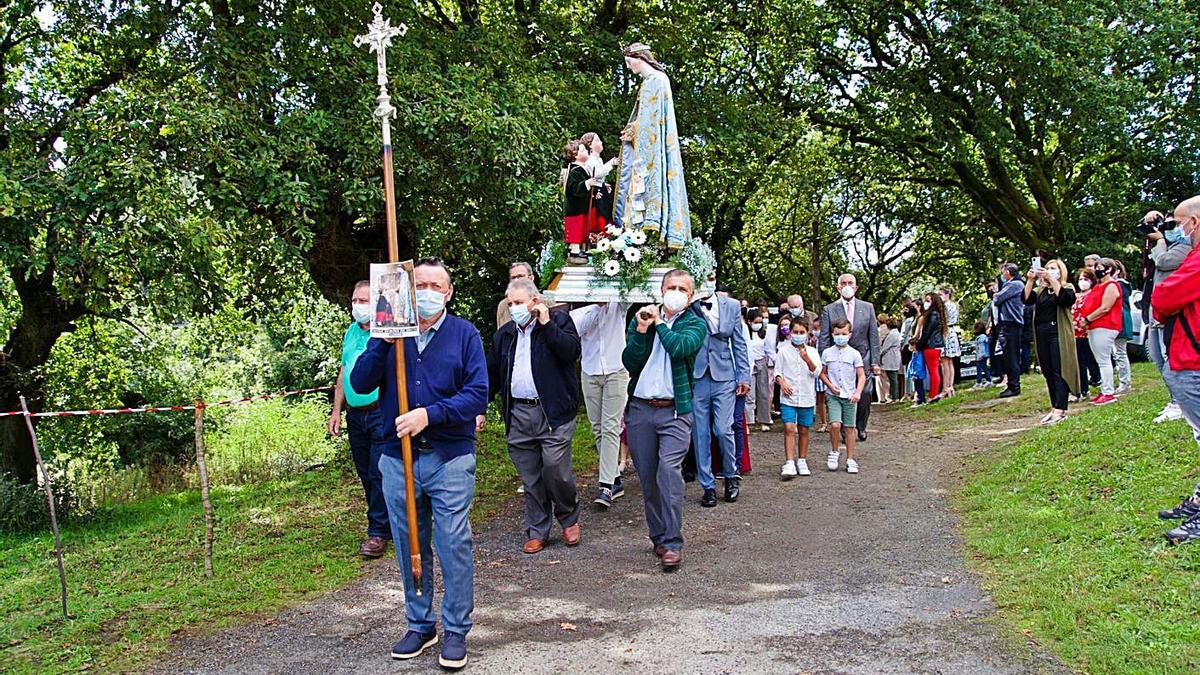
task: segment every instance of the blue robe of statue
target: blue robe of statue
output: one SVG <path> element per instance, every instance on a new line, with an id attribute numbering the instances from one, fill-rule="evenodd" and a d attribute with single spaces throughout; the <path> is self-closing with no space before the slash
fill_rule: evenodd
<path id="1" fill-rule="evenodd" d="M 680 249 L 691 237 L 690 214 L 670 83 L 666 74 L 653 68 L 645 77 L 639 91 L 638 101 L 629 122 L 633 140 L 622 144 L 618 183 L 614 201 L 614 224 L 658 233 L 670 249 Z"/>

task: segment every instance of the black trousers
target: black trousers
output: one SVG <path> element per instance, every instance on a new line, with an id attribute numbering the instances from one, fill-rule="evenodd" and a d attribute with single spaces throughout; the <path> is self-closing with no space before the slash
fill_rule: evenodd
<path id="1" fill-rule="evenodd" d="M 1069 387 L 1062 373 L 1062 356 L 1056 322 L 1049 322 L 1036 325 L 1035 330 L 1035 335 L 1038 358 L 1048 389 L 1052 408 L 1059 410 L 1066 410 L 1068 405 Z"/>
<path id="2" fill-rule="evenodd" d="M 1000 323 L 1001 337 L 1004 352 L 1003 357 L 1003 363 L 1004 371 L 1007 377 L 1007 388 L 1012 391 L 1020 393 L 1021 389 L 1020 383 L 1022 352 L 1022 332 L 1023 326 L 1019 323 L 1008 321 Z"/>
<path id="3" fill-rule="evenodd" d="M 860 432 L 866 432 L 867 428 L 874 391 L 874 377 L 871 372 L 869 364 L 866 368 L 866 383 L 861 397 L 856 410 L 856 429 Z"/>
<path id="4" fill-rule="evenodd" d="M 1091 386 L 1097 386 L 1093 383 L 1100 383 L 1100 373 L 1099 366 L 1091 349 L 1088 339 L 1076 337 L 1075 342 L 1080 375 L 1080 391 L 1086 393 Z"/>

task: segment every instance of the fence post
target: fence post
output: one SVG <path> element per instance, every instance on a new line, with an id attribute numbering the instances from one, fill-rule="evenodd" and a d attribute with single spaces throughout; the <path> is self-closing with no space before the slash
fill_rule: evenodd
<path id="1" fill-rule="evenodd" d="M 59 529 L 57 519 L 51 479 L 43 461 L 35 432 L 25 398 L 22 394 L 19 398 L 26 425 L 30 435 L 36 462 L 43 478 L 43 488 L 48 502 L 49 516 L 55 542 L 55 550 L 61 590 L 61 608 L 64 620 L 69 619 L 67 608 L 67 597 L 68 591 Z"/>
<path id="2" fill-rule="evenodd" d="M 205 458 L 203 435 L 203 418 L 204 404 L 202 400 L 196 400 L 195 405 L 195 444 L 196 460 L 199 476 L 202 503 L 204 511 L 205 525 L 204 556 L 205 576 L 211 578 L 213 574 L 212 561 L 212 551 L 214 535 L 213 530 L 213 510 L 210 498 L 209 484 Z"/>

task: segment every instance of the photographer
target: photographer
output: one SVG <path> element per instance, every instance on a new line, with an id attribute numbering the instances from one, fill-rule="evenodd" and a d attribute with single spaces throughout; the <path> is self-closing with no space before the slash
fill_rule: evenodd
<path id="1" fill-rule="evenodd" d="M 1174 272 L 1193 249 L 1191 241 L 1173 219 L 1166 219 L 1160 212 L 1150 211 L 1144 216 L 1140 230 L 1145 234 L 1149 250 L 1148 257 L 1153 269 L 1152 279 L 1145 290 L 1142 304 L 1145 309 L 1151 308 L 1154 288 Z M 1149 355 L 1161 374 L 1165 374 L 1167 363 L 1163 340 L 1163 325 L 1155 320 L 1151 312 L 1148 323 L 1147 348 Z M 1153 421 L 1159 423 L 1181 419 L 1182 415 L 1178 402 L 1173 397 Z"/>

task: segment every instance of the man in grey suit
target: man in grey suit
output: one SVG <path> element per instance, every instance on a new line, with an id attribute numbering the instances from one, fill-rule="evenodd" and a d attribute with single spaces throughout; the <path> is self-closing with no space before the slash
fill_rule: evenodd
<path id="1" fill-rule="evenodd" d="M 716 506 L 715 478 L 712 471 L 711 442 L 715 435 L 721 452 L 726 502 L 735 502 L 740 494 L 740 478 L 732 426 L 736 397 L 749 391 L 750 371 L 748 347 L 742 324 L 740 302 L 727 296 L 714 295 L 694 302 L 691 309 L 707 323 L 708 336 L 694 359 L 693 432 L 698 478 L 704 491 L 701 505 L 707 507 Z"/>
<path id="2" fill-rule="evenodd" d="M 880 346 L 876 311 L 872 304 L 856 298 L 857 284 L 855 276 L 848 273 L 840 276 L 838 280 L 840 299 L 826 306 L 822 312 L 819 348 L 822 352 L 832 344 L 830 329 L 833 322 L 844 318 L 851 323 L 851 335 L 849 345 L 860 353 L 866 366 L 876 375 L 880 373 Z M 873 377 L 868 377 L 866 386 L 857 407 L 856 424 L 858 441 L 865 441 L 867 437 L 867 427 L 873 395 Z"/>

